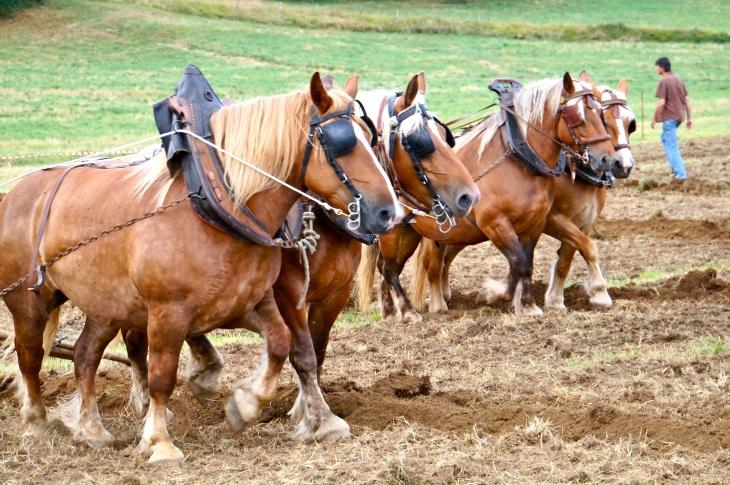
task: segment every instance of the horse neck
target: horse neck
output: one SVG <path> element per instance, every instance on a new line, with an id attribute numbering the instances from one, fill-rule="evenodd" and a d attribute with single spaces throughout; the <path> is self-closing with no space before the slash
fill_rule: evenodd
<path id="1" fill-rule="evenodd" d="M 301 195 L 282 185 L 279 185 L 275 188 L 254 194 L 248 201 L 246 205 L 261 223 L 267 228 L 270 235 L 273 236 L 283 224 L 288 213 Z"/>
<path id="2" fill-rule="evenodd" d="M 554 141 L 558 139 L 557 128 L 555 121 L 555 113 L 549 113 L 546 109 L 541 122 L 534 125 L 545 134 L 541 133 L 535 129 L 528 129 L 527 140 L 534 151 L 545 163 L 549 167 L 554 169 L 557 164 L 562 146 Z"/>

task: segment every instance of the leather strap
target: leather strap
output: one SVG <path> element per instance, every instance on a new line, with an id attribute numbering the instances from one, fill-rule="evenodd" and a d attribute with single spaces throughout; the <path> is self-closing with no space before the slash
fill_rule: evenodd
<path id="1" fill-rule="evenodd" d="M 42 213 L 35 240 L 30 263 L 28 282 L 28 290 L 34 292 L 43 318 L 47 323 L 49 316 L 44 302 L 39 290 L 43 284 L 43 278 L 41 272 L 36 270 L 36 266 L 41 242 L 49 216 L 52 203 L 65 176 L 72 170 L 79 167 L 73 166 L 66 169 L 59 177 L 51 189 L 45 203 Z"/>

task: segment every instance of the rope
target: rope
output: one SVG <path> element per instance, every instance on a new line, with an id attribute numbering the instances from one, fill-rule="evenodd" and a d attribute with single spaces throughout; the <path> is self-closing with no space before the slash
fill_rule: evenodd
<path id="1" fill-rule="evenodd" d="M 292 248 L 297 247 L 300 251 L 300 259 L 303 263 L 305 274 L 305 280 L 301 296 L 296 308 L 297 310 L 301 309 L 305 302 L 310 282 L 310 271 L 307 253 L 314 254 L 317 248 L 317 241 L 321 237 L 313 228 L 313 222 L 315 218 L 314 212 L 311 209 L 303 212 L 302 235 L 298 241 L 293 245 L 278 238 L 274 240 L 274 244 L 283 248 Z"/>
<path id="2" fill-rule="evenodd" d="M 51 154 L 36 154 L 26 155 L 4 156 L 0 157 L 0 161 L 5 160 L 14 160 L 32 158 L 54 157 L 67 156 L 76 156 L 80 155 L 87 156 L 97 155 L 102 152 L 90 151 L 81 151 L 79 152 L 70 152 Z M 140 150 L 118 150 L 111 152 L 107 152 L 114 154 L 134 154 L 139 153 Z"/>

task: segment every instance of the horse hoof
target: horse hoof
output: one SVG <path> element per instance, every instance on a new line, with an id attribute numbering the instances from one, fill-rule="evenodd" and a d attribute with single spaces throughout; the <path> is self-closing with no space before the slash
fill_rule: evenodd
<path id="1" fill-rule="evenodd" d="M 206 383 L 200 383 L 191 379 L 188 382 L 188 386 L 194 396 L 201 405 L 208 405 L 220 390 L 220 383 L 212 386 Z"/>
<path id="2" fill-rule="evenodd" d="M 22 435 L 22 437 L 37 438 L 44 436 L 48 426 L 48 424 L 45 420 L 41 422 L 32 423 L 28 423 L 24 428 Z"/>
<path id="3" fill-rule="evenodd" d="M 593 308 L 598 309 L 607 309 L 612 307 L 613 302 L 608 293 L 604 291 L 595 295 L 591 297 L 589 301 Z"/>
<path id="4" fill-rule="evenodd" d="M 259 404 L 257 398 L 241 389 L 236 389 L 233 395 L 229 400 L 225 408 L 226 417 L 233 431 L 237 433 L 241 432 L 249 426 L 258 418 L 259 412 Z"/>
<path id="5" fill-rule="evenodd" d="M 522 307 L 524 308 L 516 315 L 519 317 L 531 317 L 538 316 L 543 314 L 543 312 L 540 308 L 533 304 Z"/>
<path id="6" fill-rule="evenodd" d="M 546 296 L 545 301 L 545 307 L 557 309 L 564 309 L 566 308 L 564 302 L 562 298 L 558 299 L 558 298 L 553 299 Z"/>
<path id="7" fill-rule="evenodd" d="M 402 318 L 402 322 L 407 323 L 419 323 L 423 321 L 423 319 L 421 315 L 415 311 L 409 311 L 404 314 Z"/>
<path id="8" fill-rule="evenodd" d="M 103 428 L 92 431 L 85 431 L 76 433 L 74 438 L 80 441 L 84 441 L 94 448 L 100 448 L 105 446 L 114 440 L 114 436 L 102 427 Z"/>
<path id="9" fill-rule="evenodd" d="M 170 442 L 162 442 L 156 445 L 153 445 L 150 449 L 152 453 L 148 461 L 150 463 L 173 460 L 174 461 L 179 461 L 184 458 L 184 454 L 174 445 Z"/>
<path id="10" fill-rule="evenodd" d="M 340 440 L 350 435 L 350 428 L 347 422 L 340 418 L 334 415 L 322 422 L 314 437 L 317 441 L 332 443 Z"/>

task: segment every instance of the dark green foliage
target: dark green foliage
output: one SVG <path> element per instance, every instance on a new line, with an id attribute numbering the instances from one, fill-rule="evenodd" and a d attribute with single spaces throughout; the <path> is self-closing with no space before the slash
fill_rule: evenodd
<path id="1" fill-rule="evenodd" d="M 0 0 L 0 16 L 5 16 L 10 14 L 15 11 L 26 8 L 36 7 L 43 4 L 45 0 Z"/>

